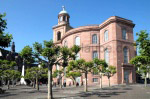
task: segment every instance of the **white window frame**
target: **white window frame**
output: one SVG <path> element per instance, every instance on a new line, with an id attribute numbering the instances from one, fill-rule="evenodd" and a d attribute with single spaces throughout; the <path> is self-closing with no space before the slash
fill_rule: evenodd
<path id="1" fill-rule="evenodd" d="M 98 42 L 98 38 L 97 34 L 93 34 L 92 37 L 92 44 L 97 44 Z"/>
<path id="2" fill-rule="evenodd" d="M 109 64 L 109 52 L 107 47 L 104 51 L 104 58 L 106 63 Z"/>
<path id="3" fill-rule="evenodd" d="M 105 30 L 104 35 L 104 41 L 108 41 L 108 30 Z"/>
<path id="4" fill-rule="evenodd" d="M 80 38 L 81 37 L 77 36 L 75 38 L 75 45 L 81 46 L 80 45 Z"/>

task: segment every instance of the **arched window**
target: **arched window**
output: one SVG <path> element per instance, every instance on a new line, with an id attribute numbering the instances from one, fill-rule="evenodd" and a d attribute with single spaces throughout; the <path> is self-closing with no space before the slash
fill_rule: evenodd
<path id="1" fill-rule="evenodd" d="M 123 48 L 124 59 L 124 63 L 128 63 L 128 48 L 126 47 Z"/>
<path id="2" fill-rule="evenodd" d="M 57 35 L 57 41 L 60 40 L 61 40 L 61 32 L 58 32 Z"/>
<path id="3" fill-rule="evenodd" d="M 97 44 L 97 35 L 95 34 L 93 35 L 92 36 L 92 44 Z"/>
<path id="4" fill-rule="evenodd" d="M 91 58 L 95 59 L 93 58 L 98 58 L 98 52 L 97 51 L 93 51 L 93 57 Z"/>
<path id="5" fill-rule="evenodd" d="M 104 41 L 107 41 L 108 39 L 108 31 L 107 29 L 104 33 Z"/>
<path id="6" fill-rule="evenodd" d="M 126 40 L 127 38 L 127 36 L 126 29 L 122 29 L 122 39 Z"/>
<path id="7" fill-rule="evenodd" d="M 64 44 L 65 47 L 67 47 L 67 41 L 65 41 Z"/>
<path id="8" fill-rule="evenodd" d="M 104 51 L 104 58 L 107 64 L 108 62 L 109 64 L 109 53 L 107 47 Z"/>
<path id="9" fill-rule="evenodd" d="M 75 45 L 78 45 L 79 47 L 80 43 L 80 37 L 77 36 L 75 39 Z"/>

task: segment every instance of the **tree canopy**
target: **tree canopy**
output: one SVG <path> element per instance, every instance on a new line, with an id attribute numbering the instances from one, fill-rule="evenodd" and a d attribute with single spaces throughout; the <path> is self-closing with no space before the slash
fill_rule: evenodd
<path id="1" fill-rule="evenodd" d="M 11 34 L 5 33 L 5 29 L 7 29 L 7 24 L 6 19 L 3 18 L 6 16 L 6 13 L 3 14 L 0 14 L 0 47 L 3 48 L 11 46 L 10 45 L 10 43 L 12 39 L 13 38 Z"/>

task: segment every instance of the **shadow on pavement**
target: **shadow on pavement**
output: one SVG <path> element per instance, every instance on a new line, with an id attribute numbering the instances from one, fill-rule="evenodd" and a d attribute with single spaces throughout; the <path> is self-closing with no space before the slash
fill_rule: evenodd
<path id="1" fill-rule="evenodd" d="M 0 99 L 6 97 L 10 96 L 14 96 L 18 94 L 12 94 L 9 92 L 5 92 L 4 94 L 0 94 Z"/>

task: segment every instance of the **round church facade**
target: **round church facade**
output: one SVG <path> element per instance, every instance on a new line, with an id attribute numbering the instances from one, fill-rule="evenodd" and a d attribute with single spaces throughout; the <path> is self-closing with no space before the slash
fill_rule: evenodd
<path id="1" fill-rule="evenodd" d="M 58 23 L 57 25 L 53 27 L 53 39 L 54 43 L 60 46 L 66 46 L 70 48 L 74 45 L 79 45 L 81 48 L 80 52 L 77 55 L 77 59 L 85 59 L 86 61 L 90 61 L 94 59 L 95 58 L 104 59 L 109 65 L 116 66 L 117 72 L 110 80 L 111 80 L 111 84 L 133 83 L 135 83 L 135 67 L 130 64 L 129 63 L 130 59 L 134 57 L 136 54 L 136 50 L 133 45 L 134 42 L 133 37 L 133 33 L 134 23 L 130 20 L 125 19 L 117 16 L 113 16 L 109 18 L 102 23 L 97 25 L 93 25 L 83 26 L 77 28 L 73 28 L 70 24 L 69 22 L 70 16 L 63 6 L 63 10 L 59 13 L 58 18 Z M 100 80 L 100 78 L 98 74 L 92 73 L 88 73 L 88 84 L 90 85 L 99 84 Z M 76 78 L 76 80 L 79 84 L 84 83 L 84 74 L 80 77 Z M 102 83 L 108 85 L 108 79 L 105 75 L 103 79 Z M 65 81 L 68 86 L 71 82 L 71 84 L 73 83 L 71 79 L 66 79 Z M 60 69 L 56 65 L 53 70 Z M 55 80 L 57 84 L 58 79 L 55 79 Z"/>

